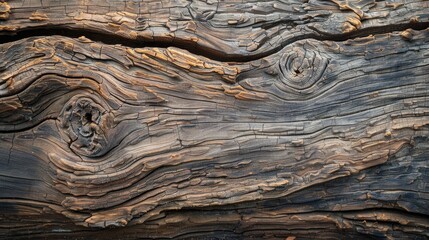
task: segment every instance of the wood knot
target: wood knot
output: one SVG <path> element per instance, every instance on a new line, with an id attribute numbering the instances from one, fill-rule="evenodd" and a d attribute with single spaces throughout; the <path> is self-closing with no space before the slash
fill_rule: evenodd
<path id="1" fill-rule="evenodd" d="M 279 61 L 279 69 L 281 81 L 288 86 L 296 90 L 301 90 L 305 89 L 310 88 L 323 76 L 329 62 L 327 58 L 321 55 L 314 46 L 303 43 L 293 47 L 282 56 Z"/>
<path id="2" fill-rule="evenodd" d="M 61 126 L 68 137 L 66 140 L 70 145 L 71 150 L 80 155 L 91 157 L 101 156 L 106 152 L 108 143 L 106 134 L 108 129 L 108 124 L 109 117 L 106 110 L 100 105 L 96 103 L 90 98 L 78 98 L 70 101 L 65 107 L 60 116 Z"/>

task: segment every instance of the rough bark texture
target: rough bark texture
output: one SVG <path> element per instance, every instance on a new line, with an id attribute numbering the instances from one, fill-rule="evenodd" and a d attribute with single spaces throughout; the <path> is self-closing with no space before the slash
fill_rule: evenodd
<path id="1" fill-rule="evenodd" d="M 95 239 L 177 238 L 234 239 L 240 238 L 297 239 L 376 238 L 407 239 L 427 239 L 429 235 L 429 3 L 425 1 L 246 1 L 83 1 L 0 1 L 0 239 L 48 238 Z"/>

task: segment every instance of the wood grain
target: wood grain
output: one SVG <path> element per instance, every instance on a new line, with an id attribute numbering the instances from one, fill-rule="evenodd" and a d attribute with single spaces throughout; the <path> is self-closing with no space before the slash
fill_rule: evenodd
<path id="1" fill-rule="evenodd" d="M 137 45 L 144 46 L 150 43 L 179 46 L 193 52 L 214 58 L 246 61 L 250 56 L 254 59 L 268 55 L 297 40 L 312 38 L 323 40 L 346 40 L 352 37 L 363 36 L 378 33 L 385 33 L 412 28 L 424 29 L 429 27 L 429 3 L 423 0 L 389 1 L 366 0 L 362 1 L 352 0 L 316 0 L 258 1 L 254 0 L 240 1 L 223 1 L 211 0 L 207 1 L 165 0 L 159 1 L 147 0 L 142 2 L 127 0 L 114 1 L 106 0 L 79 0 L 61 1 L 43 0 L 38 1 L 18 0 L 5 3 L 4 14 L 0 15 L 0 34 L 9 35 L 24 32 L 35 35 L 43 35 L 60 28 L 63 35 L 79 34 L 88 35 L 92 33 L 107 34 L 102 39 L 107 41 L 120 38 L 119 44 L 133 39 Z"/>
<path id="2" fill-rule="evenodd" d="M 41 1 L 0 2 L 0 35 L 18 34 L 12 40 L 6 37 L 0 46 L 0 239 L 50 238 L 84 239 L 189 238 L 218 239 L 322 239 L 355 238 L 426 239 L 429 235 L 429 143 L 429 28 L 425 28 L 428 15 L 427 1 L 385 2 L 361 1 L 258 2 L 174 1 L 149 2 L 70 1 Z M 31 31 L 50 31 L 51 28 L 74 29 L 70 31 L 98 32 L 99 36 L 110 36 L 123 44 L 95 41 L 83 36 L 40 34 Z M 170 46 L 135 46 L 150 40 Z M 19 35 L 26 31 L 35 37 Z"/>

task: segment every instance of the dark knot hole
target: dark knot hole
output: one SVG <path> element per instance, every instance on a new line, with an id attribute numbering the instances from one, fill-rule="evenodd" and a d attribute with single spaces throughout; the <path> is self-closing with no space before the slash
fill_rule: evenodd
<path id="1" fill-rule="evenodd" d="M 92 122 L 92 114 L 90 112 L 86 112 L 88 113 L 85 113 L 84 117 L 87 122 Z"/>

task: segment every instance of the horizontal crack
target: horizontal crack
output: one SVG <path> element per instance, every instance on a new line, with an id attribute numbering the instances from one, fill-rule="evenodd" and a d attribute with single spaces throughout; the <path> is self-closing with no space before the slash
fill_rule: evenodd
<path id="1" fill-rule="evenodd" d="M 404 24 L 397 24 L 384 26 L 370 27 L 343 34 L 331 34 L 319 31 L 318 29 L 309 27 L 315 33 L 305 34 L 291 38 L 283 42 L 278 46 L 264 52 L 252 54 L 250 51 L 248 54 L 229 54 L 220 50 L 201 46 L 194 42 L 187 40 L 175 38 L 174 40 L 160 40 L 155 37 L 153 41 L 145 39 L 132 39 L 122 36 L 99 31 L 95 31 L 87 29 L 80 29 L 63 26 L 38 27 L 29 29 L 25 29 L 14 32 L 0 32 L 0 44 L 16 41 L 31 37 L 42 37 L 59 35 L 67 37 L 76 38 L 83 36 L 94 41 L 106 44 L 119 44 L 128 47 L 136 48 L 153 47 L 165 48 L 170 47 L 176 47 L 184 49 L 194 54 L 203 56 L 214 60 L 226 62 L 246 62 L 256 60 L 268 56 L 297 41 L 307 39 L 313 39 L 321 41 L 334 41 L 339 42 L 361 37 L 377 34 L 384 34 L 396 31 L 403 31 L 408 29 L 419 30 L 423 30 L 429 28 L 429 22 L 412 22 Z"/>
<path id="2" fill-rule="evenodd" d="M 423 30 L 429 27 L 429 22 L 420 23 L 416 23 L 400 24 L 376 27 L 368 28 L 359 30 L 349 33 L 335 35 L 321 32 L 316 29 L 311 29 L 316 32 L 313 34 L 301 35 L 284 42 L 279 46 L 265 52 L 251 55 L 246 55 L 228 54 L 216 49 L 204 48 L 198 45 L 194 47 L 189 41 L 177 39 L 174 41 L 152 41 L 137 39 L 130 39 L 123 36 L 113 35 L 103 32 L 97 32 L 86 29 L 73 29 L 60 26 L 47 28 L 37 28 L 27 29 L 12 33 L 12 35 L 3 35 L 0 41 L 1 44 L 18 40 L 30 37 L 41 36 L 49 36 L 60 35 L 75 38 L 84 36 L 94 41 L 101 42 L 105 44 L 120 44 L 124 46 L 136 48 L 149 47 L 158 47 L 162 48 L 171 47 L 178 47 L 187 50 L 192 53 L 220 61 L 243 62 L 255 60 L 272 54 L 278 51 L 282 48 L 296 41 L 313 38 L 312 39 L 323 41 L 327 40 L 332 41 L 344 41 L 359 37 L 364 37 L 373 34 L 381 34 L 396 31 L 402 31 L 410 28 L 416 30 Z"/>

